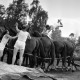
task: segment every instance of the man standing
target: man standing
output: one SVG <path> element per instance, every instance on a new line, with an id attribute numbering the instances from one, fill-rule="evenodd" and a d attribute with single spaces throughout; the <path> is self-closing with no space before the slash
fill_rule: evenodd
<path id="1" fill-rule="evenodd" d="M 16 59 L 16 57 L 18 50 L 20 50 L 19 59 L 19 64 L 21 67 L 23 60 L 23 56 L 25 48 L 26 43 L 25 43 L 28 38 L 31 39 L 31 38 L 30 34 L 26 31 L 26 27 L 23 27 L 23 29 L 21 31 L 18 27 L 18 23 L 16 23 L 16 26 L 17 34 L 18 35 L 14 36 L 18 38 L 14 46 L 13 56 L 12 60 L 12 64 L 14 64 Z M 24 24 L 24 26 L 25 26 L 25 25 Z"/>

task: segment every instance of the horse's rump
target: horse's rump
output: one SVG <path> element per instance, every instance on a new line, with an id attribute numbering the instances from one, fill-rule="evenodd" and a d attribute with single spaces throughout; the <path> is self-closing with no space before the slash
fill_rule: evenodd
<path id="1" fill-rule="evenodd" d="M 34 37 L 30 38 L 32 39 L 27 39 L 26 41 L 25 52 L 27 53 L 28 52 L 32 52 L 35 48 L 37 45 L 37 39 Z"/>
<path id="2" fill-rule="evenodd" d="M 69 56 L 73 55 L 73 53 L 75 49 L 75 44 L 69 41 L 64 41 L 65 45 L 66 43 L 67 52 L 67 56 Z"/>
<path id="3" fill-rule="evenodd" d="M 65 47 L 66 49 L 64 42 L 59 40 L 55 40 L 57 41 L 53 41 L 53 42 L 55 46 L 55 52 L 56 56 L 62 55 L 66 54 L 65 51 Z M 63 53 L 64 53 L 65 54 L 63 54 Z"/>

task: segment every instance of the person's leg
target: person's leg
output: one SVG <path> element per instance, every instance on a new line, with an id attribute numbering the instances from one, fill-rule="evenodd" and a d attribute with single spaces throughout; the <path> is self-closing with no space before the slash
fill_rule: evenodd
<path id="1" fill-rule="evenodd" d="M 3 55 L 3 50 L 0 50 L 0 59 Z"/>
<path id="2" fill-rule="evenodd" d="M 13 66 L 14 65 L 16 58 L 16 54 L 17 56 L 18 49 L 14 47 L 13 55 L 12 62 Z"/>
<path id="3" fill-rule="evenodd" d="M 0 59 L 3 55 L 3 53 L 5 46 L 4 44 L 0 43 Z"/>
<path id="4" fill-rule="evenodd" d="M 5 54 L 4 52 L 3 54 L 3 50 L 0 50 L 0 61 L 3 61 Z"/>
<path id="5" fill-rule="evenodd" d="M 19 64 L 21 67 L 23 60 L 24 49 L 20 49 L 20 55 Z"/>

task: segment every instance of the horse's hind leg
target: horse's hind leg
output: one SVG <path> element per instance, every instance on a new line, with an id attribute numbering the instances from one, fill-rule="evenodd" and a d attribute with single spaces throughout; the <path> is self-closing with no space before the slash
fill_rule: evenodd
<path id="1" fill-rule="evenodd" d="M 62 68 L 66 68 L 66 59 L 64 58 L 62 58 Z"/>
<path id="2" fill-rule="evenodd" d="M 64 67 L 66 70 L 66 63 L 67 57 L 67 53 L 66 44 L 63 49 L 61 54 L 62 60 L 62 71 Z"/>
<path id="3" fill-rule="evenodd" d="M 73 56 L 73 51 L 68 54 L 70 54 L 67 59 L 68 61 L 67 60 L 68 65 L 67 70 L 71 70 L 71 67 L 73 70 L 73 63 L 74 65 Z M 72 63 L 72 68 L 71 66 Z"/>
<path id="4" fill-rule="evenodd" d="M 62 70 L 66 69 L 66 62 L 67 58 L 66 60 L 66 54 L 64 57 L 61 53 L 62 61 Z"/>
<path id="5" fill-rule="evenodd" d="M 59 66 L 60 59 L 59 55 L 56 59 L 57 63 L 56 64 L 56 68 L 60 67 Z"/>
<path id="6" fill-rule="evenodd" d="M 56 57 L 55 64 L 55 69 L 56 71 L 59 67 L 60 59 L 60 54 L 58 53 L 56 53 Z"/>
<path id="7" fill-rule="evenodd" d="M 68 67 L 70 67 L 71 59 L 69 58 L 71 57 L 67 58 L 68 62 Z"/>
<path id="8" fill-rule="evenodd" d="M 0 61 L 3 61 L 5 54 L 4 52 L 3 55 L 0 59 Z"/>
<path id="9" fill-rule="evenodd" d="M 7 55 L 7 63 L 10 64 L 12 63 L 12 59 L 13 53 L 12 55 L 13 51 L 9 50 L 11 51 L 8 50 Z"/>
<path id="10" fill-rule="evenodd" d="M 4 57 L 7 53 L 7 49 L 4 49 L 2 57 L 1 56 L 0 61 L 3 61 L 4 59 Z"/>
<path id="11" fill-rule="evenodd" d="M 28 55 L 24 53 L 23 62 L 23 64 L 22 65 L 27 67 L 28 65 Z"/>
<path id="12" fill-rule="evenodd" d="M 77 66 L 73 64 L 76 64 L 74 63 L 74 59 L 72 59 L 72 72 L 75 72 L 73 71 L 78 70 Z"/>
<path id="13" fill-rule="evenodd" d="M 69 60 L 68 60 L 68 69 L 71 69 L 72 71 L 75 71 L 75 69 L 77 69 L 77 67 L 76 66 L 74 66 L 73 51 L 70 57 L 69 57 Z M 70 65 L 71 65 L 71 68 Z M 72 64 L 72 65 L 71 64 Z"/>

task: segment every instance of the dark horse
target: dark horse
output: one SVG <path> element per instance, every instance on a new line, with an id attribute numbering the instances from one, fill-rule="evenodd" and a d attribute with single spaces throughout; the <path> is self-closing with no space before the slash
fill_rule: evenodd
<path id="1" fill-rule="evenodd" d="M 52 41 L 53 40 L 49 40 L 51 39 L 47 36 L 43 34 L 38 33 L 40 32 L 34 31 L 36 32 L 32 33 L 32 36 L 37 37 L 39 40 L 40 38 L 41 43 L 42 41 L 43 47 L 44 52 L 43 52 L 45 57 L 44 58 L 44 63 L 49 63 L 46 67 L 45 65 L 45 70 L 49 69 L 50 66 L 51 68 L 54 64 L 55 56 L 55 47 Z"/>
<path id="2" fill-rule="evenodd" d="M 67 55 L 66 50 L 66 45 L 63 41 L 59 40 L 57 40 L 53 41 L 53 42 L 55 46 L 55 53 L 57 61 L 56 67 L 57 66 L 59 65 L 60 58 L 62 61 L 62 67 L 63 67 L 67 66 L 65 65 L 66 59 L 66 53 Z"/>
<path id="3" fill-rule="evenodd" d="M 25 50 L 24 55 L 24 60 L 23 60 L 24 62 L 26 58 L 26 65 L 29 64 L 30 67 L 34 67 L 37 63 L 36 56 L 38 53 L 39 50 L 41 53 L 41 57 L 45 58 L 44 57 L 43 52 L 42 45 L 39 39 L 38 39 L 34 37 L 30 38 L 32 39 L 27 39 L 26 42 Z M 17 39 L 13 39 L 9 40 L 7 47 L 8 51 L 7 49 L 8 53 L 8 56 L 7 61 L 10 65 L 12 61 L 13 52 L 14 46 L 14 45 Z M 29 62 L 28 64 L 27 61 L 29 57 Z M 17 60 L 19 56 L 17 54 Z M 18 53 L 19 53 L 19 52 L 18 51 Z"/>
<path id="4" fill-rule="evenodd" d="M 37 62 L 38 54 L 40 54 L 40 57 L 43 58 L 44 58 L 44 54 L 43 47 L 41 42 L 38 38 L 32 37 L 32 38 L 27 40 L 26 42 L 25 53 L 25 57 L 24 55 L 25 58 L 23 59 L 26 59 L 26 62 L 29 56 L 30 63 L 30 67 L 36 66 L 35 67 L 37 66 Z M 32 55 L 32 56 L 29 55 L 33 54 Z M 27 54 L 26 55 L 26 53 L 27 53 Z"/>
<path id="5" fill-rule="evenodd" d="M 62 66 L 65 67 L 66 67 L 66 59 L 68 62 L 68 67 L 71 66 L 69 65 L 74 63 L 73 58 L 73 53 L 75 49 L 75 44 L 69 40 L 62 39 L 64 40 L 59 40 L 53 41 L 53 42 L 55 46 L 55 50 L 57 61 L 57 67 L 61 58 L 62 60 Z M 60 58 L 60 56 L 61 56 L 61 57 Z"/>
<path id="6" fill-rule="evenodd" d="M 68 39 L 66 39 L 68 40 L 63 42 L 67 45 L 66 46 L 67 56 L 66 54 L 68 62 L 68 67 L 70 67 L 71 63 L 73 66 L 74 63 L 73 54 L 75 50 L 76 46 L 74 42 L 72 40 Z"/>

